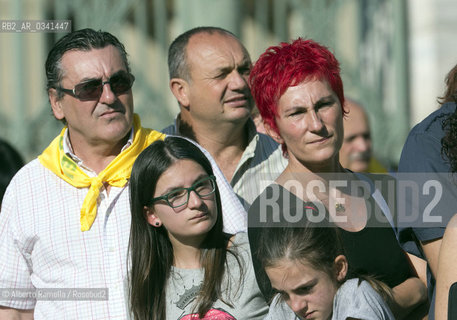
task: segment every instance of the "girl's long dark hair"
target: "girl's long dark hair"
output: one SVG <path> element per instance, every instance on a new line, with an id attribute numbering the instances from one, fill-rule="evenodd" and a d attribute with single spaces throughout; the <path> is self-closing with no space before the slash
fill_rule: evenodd
<path id="1" fill-rule="evenodd" d="M 173 248 L 168 236 L 167 230 L 163 227 L 153 227 L 146 220 L 144 208 L 153 197 L 158 179 L 172 164 L 181 159 L 190 159 L 200 164 L 209 175 L 213 174 L 211 164 L 199 148 L 192 143 L 183 138 L 175 137 L 168 137 L 163 141 L 156 141 L 143 151 L 138 157 L 133 166 L 130 183 L 130 194 L 132 218 L 129 245 L 129 253 L 131 257 L 131 269 L 129 283 L 129 304 L 135 320 L 146 319 L 161 320 L 166 319 L 166 294 L 165 289 L 173 261 Z M 222 209 L 219 192 L 217 188 L 215 195 L 218 217 L 216 223 L 207 236 L 203 244 L 201 259 L 202 267 L 204 271 L 204 278 L 196 304 L 196 310 L 202 318 L 212 305 L 214 301 L 221 298 L 221 285 L 226 263 L 227 246 L 229 235 L 223 233 Z"/>

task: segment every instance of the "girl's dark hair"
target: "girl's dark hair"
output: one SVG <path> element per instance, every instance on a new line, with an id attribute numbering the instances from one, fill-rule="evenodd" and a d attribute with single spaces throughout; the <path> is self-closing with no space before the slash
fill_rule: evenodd
<path id="1" fill-rule="evenodd" d="M 192 160 L 201 165 L 208 175 L 213 175 L 211 163 L 197 146 L 182 137 L 168 137 L 163 141 L 156 141 L 143 151 L 138 157 L 133 166 L 130 183 L 130 194 L 132 218 L 129 245 L 129 254 L 131 254 L 131 269 L 129 283 L 129 299 L 131 310 L 135 319 L 148 319 L 161 320 L 166 319 L 166 285 L 173 262 L 173 248 L 168 236 L 168 233 L 164 226 L 158 227 L 151 226 L 146 220 L 144 208 L 153 198 L 157 182 L 162 174 L 175 162 L 182 159 Z M 212 305 L 214 301 L 221 298 L 221 285 L 226 263 L 227 246 L 229 235 L 223 233 L 222 209 L 219 192 L 216 186 L 215 196 L 218 216 L 215 226 L 211 230 L 203 243 L 201 261 L 204 272 L 204 278 L 196 304 L 196 310 L 202 318 Z"/>
<path id="2" fill-rule="evenodd" d="M 339 234 L 337 229 L 333 227 L 322 227 L 309 225 L 306 227 L 275 227 L 262 230 L 259 241 L 258 256 L 263 268 L 271 267 L 275 266 L 278 262 L 284 259 L 292 261 L 305 261 L 310 264 L 313 268 L 319 269 L 327 273 L 333 280 L 334 276 L 334 260 L 339 255 L 344 253 L 339 238 Z"/>

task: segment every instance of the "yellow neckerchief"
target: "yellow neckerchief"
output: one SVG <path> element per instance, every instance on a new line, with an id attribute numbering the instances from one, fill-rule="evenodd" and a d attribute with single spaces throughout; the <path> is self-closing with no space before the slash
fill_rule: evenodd
<path id="1" fill-rule="evenodd" d="M 82 205 L 80 221 L 81 225 L 81 231 L 86 231 L 90 229 L 95 219 L 97 212 L 97 203 L 100 190 L 104 182 L 116 187 L 123 187 L 127 182 L 130 177 L 132 166 L 137 156 L 148 146 L 155 141 L 161 139 L 165 139 L 165 134 L 149 129 L 142 128 L 139 116 L 135 113 L 134 118 L 134 138 L 132 144 L 123 151 L 102 171 L 95 177 L 90 177 L 84 172 L 79 167 L 73 160 L 66 155 L 63 149 L 63 144 L 64 134 L 67 127 L 64 127 L 59 136 L 57 136 L 38 158 L 42 165 L 73 186 L 77 188 L 85 188 L 90 187 Z"/>

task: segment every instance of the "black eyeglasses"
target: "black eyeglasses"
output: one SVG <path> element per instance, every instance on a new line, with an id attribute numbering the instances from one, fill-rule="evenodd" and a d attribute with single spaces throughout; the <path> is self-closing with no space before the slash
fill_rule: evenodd
<path id="1" fill-rule="evenodd" d="M 216 189 L 216 176 L 209 176 L 195 182 L 191 187 L 187 188 L 179 188 L 175 189 L 164 195 L 159 197 L 153 198 L 150 203 L 151 204 L 159 200 L 165 200 L 170 207 L 175 208 L 183 206 L 187 204 L 189 200 L 190 192 L 193 191 L 201 198 L 204 198 L 214 193 Z"/>
<path id="2" fill-rule="evenodd" d="M 82 101 L 94 100 L 98 100 L 103 92 L 103 88 L 105 84 L 110 84 L 111 89 L 114 94 L 117 95 L 124 93 L 131 89 L 135 78 L 132 74 L 125 72 L 121 72 L 114 75 L 107 81 L 102 81 L 102 79 L 97 79 L 91 80 L 77 84 L 73 89 L 67 89 L 60 87 L 56 89 L 68 94 Z"/>

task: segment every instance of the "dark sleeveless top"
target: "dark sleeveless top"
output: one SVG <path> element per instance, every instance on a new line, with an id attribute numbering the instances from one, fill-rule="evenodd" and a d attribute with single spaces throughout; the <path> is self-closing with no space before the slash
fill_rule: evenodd
<path id="1" fill-rule="evenodd" d="M 407 256 L 398 243 L 394 230 L 375 200 L 371 196 L 366 200 L 368 217 L 367 226 L 359 232 L 351 232 L 340 229 L 341 239 L 351 272 L 357 275 L 370 275 L 383 282 L 392 288 L 414 275 L 414 272 Z M 304 226 L 312 213 L 318 221 L 316 210 L 308 210 L 315 205 L 308 202 L 304 202 L 278 184 L 272 184 L 256 199 L 249 209 L 248 218 L 248 234 L 256 277 L 260 288 L 268 302 L 274 293 L 272 290 L 270 282 L 257 257 L 257 249 L 259 245 L 259 239 L 261 232 L 267 232 L 270 227 L 290 226 L 297 227 Z M 321 226 L 329 225 L 327 210 Z"/>

